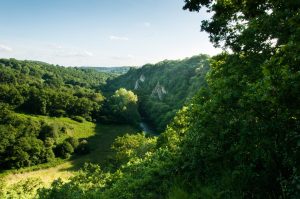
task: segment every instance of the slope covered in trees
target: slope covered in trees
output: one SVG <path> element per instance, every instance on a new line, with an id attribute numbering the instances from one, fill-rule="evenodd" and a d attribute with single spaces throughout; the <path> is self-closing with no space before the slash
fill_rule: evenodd
<path id="1" fill-rule="evenodd" d="M 125 74 L 108 81 L 103 90 L 109 93 L 123 87 L 132 91 L 138 95 L 139 101 L 139 110 L 142 117 L 152 124 L 154 128 L 159 131 L 163 131 L 167 124 L 172 120 L 176 113 L 183 105 L 189 101 L 199 88 L 205 86 L 205 76 L 209 69 L 209 57 L 206 55 L 200 55 L 182 60 L 171 61 L 167 60 L 154 64 L 149 64 L 145 65 L 140 68 L 132 68 Z"/>
<path id="2" fill-rule="evenodd" d="M 0 59 L 0 102 L 8 104 L 14 109 L 28 113 L 55 116 L 81 116 L 90 120 L 96 117 L 95 112 L 100 108 L 104 98 L 98 88 L 101 84 L 105 84 L 106 79 L 112 76 L 105 73 L 97 73 L 91 70 L 84 70 L 73 68 L 66 68 L 47 64 L 42 62 L 24 61 L 19 61 L 12 59 Z"/>
<path id="3" fill-rule="evenodd" d="M 117 140 L 117 145 L 128 152 L 124 154 L 133 154 L 128 161 L 121 166 L 108 172 L 103 170 L 98 166 L 88 166 L 77 176 L 67 183 L 59 181 L 53 184 L 51 189 L 44 189 L 39 191 L 39 197 L 44 198 L 226 198 L 290 198 L 295 199 L 300 197 L 299 153 L 300 83 L 300 5 L 299 1 L 289 0 L 243 0 L 237 1 L 185 0 L 185 9 L 192 11 L 198 11 L 203 8 L 214 14 L 210 20 L 202 22 L 202 29 L 208 32 L 213 43 L 231 49 L 232 53 L 223 53 L 211 59 L 211 71 L 207 79 L 208 86 L 200 89 L 191 102 L 177 114 L 174 121 L 156 141 L 149 140 L 141 141 L 149 151 L 137 153 L 140 149 L 127 137 Z"/>
<path id="4" fill-rule="evenodd" d="M 132 92 L 121 88 L 123 94 L 131 94 L 133 95 L 111 96 L 106 99 L 101 93 L 99 87 L 104 84 L 108 78 L 112 78 L 116 76 L 115 74 L 101 73 L 89 69 L 67 68 L 34 61 L 20 61 L 13 59 L 0 59 L 0 138 L 0 171 L 11 169 L 17 169 L 30 166 L 38 165 L 42 163 L 53 162 L 57 157 L 64 158 L 69 158 L 73 153 L 84 154 L 89 152 L 89 147 L 85 140 L 78 140 L 78 136 L 69 135 L 68 132 L 73 131 L 72 126 L 62 125 L 58 122 L 49 124 L 44 120 L 33 120 L 30 114 L 47 116 L 52 117 L 68 117 L 80 123 L 89 124 L 85 120 L 96 122 L 100 122 L 103 112 L 101 108 L 105 102 L 106 108 L 105 114 L 111 115 L 110 120 L 116 120 L 119 113 L 130 118 L 138 117 L 136 102 L 138 98 Z M 113 107 L 117 104 L 119 99 L 127 102 L 118 109 Z M 136 98 L 133 104 L 126 99 L 131 97 Z M 88 137 L 92 135 L 88 132 L 81 137 Z M 29 117 L 24 117 L 18 113 L 23 113 Z M 123 110 L 124 107 L 128 109 Z"/>

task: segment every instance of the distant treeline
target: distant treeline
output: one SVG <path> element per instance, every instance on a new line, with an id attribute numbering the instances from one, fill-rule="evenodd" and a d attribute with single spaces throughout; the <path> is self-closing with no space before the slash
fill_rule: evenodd
<path id="1" fill-rule="evenodd" d="M 83 67 L 78 67 L 85 70 L 86 69 L 97 70 L 95 71 L 106 73 L 114 74 L 118 75 L 127 73 L 131 67 L 130 66 L 110 67 L 92 67 L 87 66 Z"/>

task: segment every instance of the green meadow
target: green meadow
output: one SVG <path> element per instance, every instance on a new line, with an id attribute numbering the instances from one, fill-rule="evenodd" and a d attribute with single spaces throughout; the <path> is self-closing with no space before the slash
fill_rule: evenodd
<path id="1" fill-rule="evenodd" d="M 59 118 L 35 115 L 16 114 L 20 117 L 27 118 L 37 121 L 43 121 L 49 124 L 54 124 L 67 127 L 67 133 L 59 138 L 62 140 L 69 136 L 81 139 L 86 139 L 89 143 L 91 150 L 91 152 L 85 155 L 75 155 L 67 160 L 63 159 L 57 158 L 52 162 L 24 168 L 11 170 L 5 172 L 1 174 L 1 178 L 5 181 L 7 185 L 12 186 L 18 182 L 34 178 L 34 179 L 39 178 L 44 184 L 44 186 L 49 186 L 55 180 L 59 178 L 65 181 L 71 176 L 72 176 L 86 163 L 104 164 L 108 157 L 112 154 L 111 145 L 117 136 L 121 136 L 128 133 L 129 134 L 138 132 L 137 129 L 129 125 L 113 125 L 94 123 L 86 121 L 81 123 L 68 118 Z"/>

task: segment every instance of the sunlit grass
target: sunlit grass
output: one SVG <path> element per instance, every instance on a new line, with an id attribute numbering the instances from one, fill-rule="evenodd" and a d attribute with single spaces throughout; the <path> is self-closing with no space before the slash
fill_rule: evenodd
<path id="1" fill-rule="evenodd" d="M 68 160 L 64 160 L 57 158 L 54 162 L 21 169 L 8 171 L 3 177 L 7 185 L 11 185 L 23 180 L 31 178 L 40 178 L 43 183 L 48 186 L 56 179 L 60 178 L 66 181 L 71 176 L 79 170 L 83 166 L 85 162 L 97 163 L 98 164 L 103 164 L 108 156 L 112 154 L 110 147 L 116 137 L 128 133 L 134 133 L 138 131 L 134 127 L 127 125 L 111 125 L 97 124 L 85 121 L 84 123 L 77 122 L 69 118 L 56 118 L 52 117 L 20 114 L 17 114 L 21 117 L 31 118 L 33 120 L 44 121 L 49 124 L 53 124 L 67 127 L 67 133 L 68 134 L 59 139 L 70 136 L 78 138 L 83 138 L 87 139 L 91 148 L 91 152 L 87 155 L 75 156 Z"/>

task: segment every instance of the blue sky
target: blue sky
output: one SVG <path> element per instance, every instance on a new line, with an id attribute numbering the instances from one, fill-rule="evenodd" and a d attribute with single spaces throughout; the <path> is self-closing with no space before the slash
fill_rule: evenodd
<path id="1" fill-rule="evenodd" d="M 0 16 L 0 58 L 6 58 L 13 57 L 19 59 L 25 59 L 38 60 L 66 66 L 101 66 L 142 65 L 148 63 L 154 63 L 166 59 L 180 59 L 202 53 L 213 55 L 219 53 L 220 49 L 215 49 L 209 41 L 207 33 L 200 32 L 200 21 L 209 18 L 206 12 L 192 13 L 182 10 L 184 4 L 183 0 L 0 0 L 1 11 Z"/>

